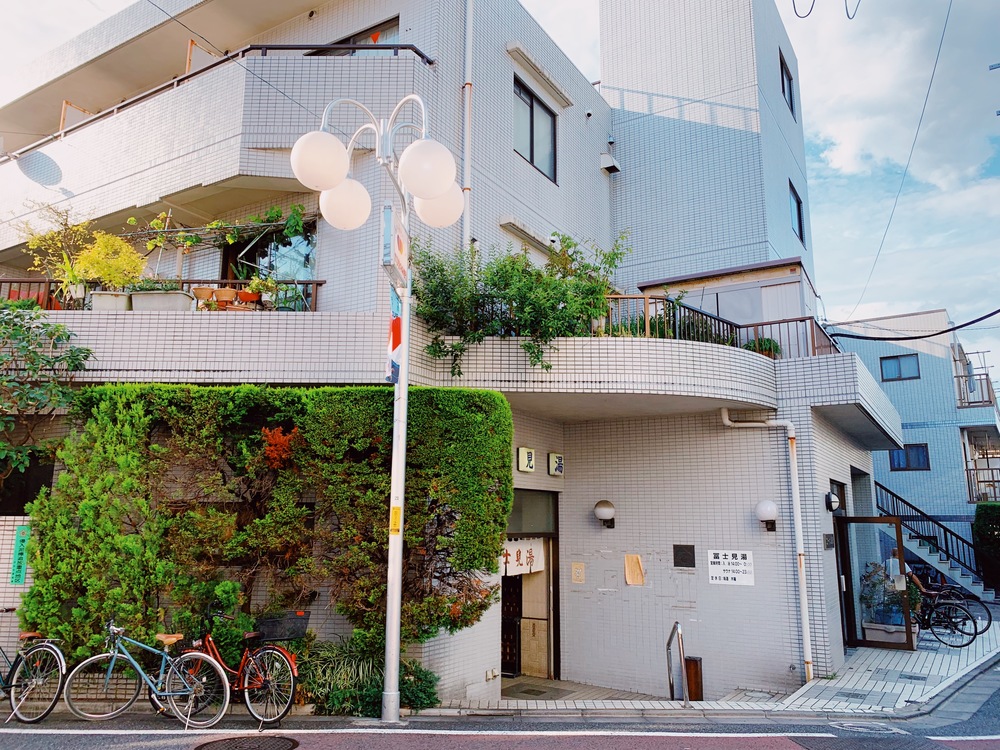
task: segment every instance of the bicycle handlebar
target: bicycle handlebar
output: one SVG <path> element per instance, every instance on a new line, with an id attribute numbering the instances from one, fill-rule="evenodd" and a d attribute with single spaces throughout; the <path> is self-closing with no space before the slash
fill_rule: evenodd
<path id="1" fill-rule="evenodd" d="M 230 621 L 234 621 L 235 617 L 231 615 L 228 615 L 220 611 L 211 611 L 211 617 L 216 618 L 224 619 Z"/>
<path id="2" fill-rule="evenodd" d="M 13 613 L 17 611 L 17 608 L 13 607 L 8 607 L 6 608 L 0 608 L 0 613 Z"/>

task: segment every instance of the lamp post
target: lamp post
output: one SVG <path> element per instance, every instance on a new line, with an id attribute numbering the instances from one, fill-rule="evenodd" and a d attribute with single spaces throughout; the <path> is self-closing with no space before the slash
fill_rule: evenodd
<path id="1" fill-rule="evenodd" d="M 410 307 L 413 276 L 408 264 L 410 200 L 419 218 L 430 227 L 447 227 L 459 219 L 464 209 L 464 195 L 455 181 L 456 167 L 454 158 L 448 148 L 428 137 L 426 106 L 420 97 L 412 93 L 399 101 L 388 118 L 379 119 L 359 101 L 343 98 L 333 100 L 324 110 L 319 130 L 306 133 L 297 140 L 291 152 L 291 167 L 297 179 L 310 189 L 321 191 L 318 204 L 325 220 L 338 230 L 353 230 L 367 222 L 371 211 L 371 198 L 363 185 L 351 177 L 350 168 L 356 142 L 367 132 L 375 138 L 375 156 L 379 165 L 387 172 L 400 201 L 400 222 L 396 221 L 391 199 L 384 205 L 382 263 L 393 287 L 393 319 L 390 329 L 390 360 L 387 366 L 387 381 L 395 383 L 390 487 L 384 684 L 381 721 L 399 722 L 399 676 L 402 582 L 402 541 L 405 483 Z M 330 118 L 335 106 L 351 106 L 363 112 L 368 120 L 353 133 L 346 147 L 331 131 Z M 421 122 L 397 122 L 404 106 L 411 101 L 419 110 Z M 396 157 L 394 143 L 404 130 L 420 134 Z M 393 353 L 398 352 L 398 367 Z"/>

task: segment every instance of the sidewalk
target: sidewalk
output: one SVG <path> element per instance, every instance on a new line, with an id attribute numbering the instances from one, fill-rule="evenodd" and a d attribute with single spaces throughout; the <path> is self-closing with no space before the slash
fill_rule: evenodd
<path id="1" fill-rule="evenodd" d="M 546 700 L 504 699 L 489 702 L 455 701 L 420 712 L 420 716 L 557 716 L 660 717 L 756 715 L 842 715 L 846 714 L 909 715 L 918 712 L 917 707 L 1000 656 L 1000 623 L 995 623 L 988 632 L 979 637 L 966 649 L 953 649 L 940 643 L 929 633 L 921 633 L 916 651 L 857 648 L 850 654 L 842 672 L 830 678 L 814 679 L 790 696 L 781 698 L 741 691 L 730 695 L 728 700 L 696 702 L 686 709 L 681 701 L 651 699 L 645 696 L 641 700 L 609 699 L 574 700 L 571 690 L 553 691 L 566 693 L 566 699 Z M 557 687 L 564 683 L 548 683 Z"/>

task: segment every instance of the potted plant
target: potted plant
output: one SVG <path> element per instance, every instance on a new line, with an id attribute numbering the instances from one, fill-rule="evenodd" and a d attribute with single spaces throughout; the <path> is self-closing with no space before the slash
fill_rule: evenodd
<path id="1" fill-rule="evenodd" d="M 246 288 L 247 293 L 256 295 L 256 299 L 258 300 L 265 296 L 272 296 L 278 293 L 284 289 L 284 285 L 280 284 L 270 277 L 262 277 L 256 275 L 251 278 L 249 283 Z"/>
<path id="2" fill-rule="evenodd" d="M 867 564 L 861 578 L 859 600 L 862 610 L 862 626 L 865 640 L 893 643 L 906 643 L 903 601 L 904 592 L 912 613 L 920 603 L 920 593 L 916 586 L 908 581 L 905 592 L 896 590 L 893 577 L 887 574 L 885 566 L 879 563 L 873 562 Z M 914 642 L 919 632 L 919 626 L 914 622 L 912 626 Z"/>
<path id="3" fill-rule="evenodd" d="M 780 358 L 781 352 L 781 348 L 778 342 L 773 339 L 764 337 L 759 337 L 747 341 L 743 346 L 743 348 L 763 355 L 770 358 L 775 359 Z"/>
<path id="4" fill-rule="evenodd" d="M 101 283 L 102 291 L 92 293 L 92 310 L 127 310 L 131 308 L 130 294 L 124 290 L 130 284 L 137 282 L 145 269 L 146 263 L 145 258 L 130 244 L 120 237 L 102 232 L 94 232 L 93 241 L 82 250 L 76 260 L 76 266 L 86 277 L 96 279 Z"/>
<path id="5" fill-rule="evenodd" d="M 142 278 L 137 282 L 130 285 L 127 289 L 131 295 L 132 311 L 192 311 L 194 304 L 194 295 L 181 289 L 178 281 L 153 278 Z"/>
<path id="6" fill-rule="evenodd" d="M 28 270 L 41 273 L 59 283 L 57 294 L 65 304 L 69 299 L 81 301 L 85 298 L 87 277 L 77 265 L 78 256 L 85 246 L 95 238 L 89 222 L 73 223 L 68 211 L 50 205 L 41 207 L 40 213 L 53 228 L 44 232 L 26 223 L 18 229 L 26 241 L 25 252 L 31 255 L 32 263 Z"/>

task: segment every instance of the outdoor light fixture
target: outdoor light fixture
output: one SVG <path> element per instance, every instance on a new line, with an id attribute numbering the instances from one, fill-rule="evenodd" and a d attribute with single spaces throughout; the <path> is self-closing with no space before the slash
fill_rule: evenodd
<path id="1" fill-rule="evenodd" d="M 602 523 L 605 528 L 615 528 L 615 506 L 610 500 L 600 500 L 595 505 L 593 511 L 596 518 Z"/>
<path id="2" fill-rule="evenodd" d="M 827 510 L 834 513 L 840 509 L 842 505 L 841 500 L 837 494 L 831 491 L 825 495 L 825 505 Z"/>
<path id="3" fill-rule="evenodd" d="M 400 222 L 396 218 L 391 199 L 383 206 L 383 230 L 378 252 L 393 287 L 393 318 L 401 318 L 390 329 L 393 334 L 387 380 L 395 383 L 389 511 L 385 661 L 381 719 L 385 722 L 398 722 L 400 716 L 399 671 L 402 585 L 402 541 L 405 479 L 410 310 L 412 275 L 409 265 L 409 221 L 411 196 L 417 216 L 429 227 L 446 227 L 458 220 L 464 211 L 464 196 L 456 181 L 455 159 L 446 147 L 428 137 L 426 106 L 421 98 L 413 93 L 401 99 L 387 119 L 377 119 L 368 108 L 355 100 L 342 98 L 330 102 L 324 111 L 319 130 L 300 136 L 291 152 L 291 167 L 296 178 L 307 187 L 321 192 L 319 199 L 320 212 L 329 224 L 339 230 L 354 230 L 367 223 L 373 203 L 366 187 L 349 175 L 356 141 L 365 133 L 374 137 L 376 162 L 386 171 L 400 201 Z M 346 147 L 331 131 L 331 111 L 339 105 L 349 105 L 366 114 L 368 120 L 353 133 Z M 404 106 L 410 102 L 419 110 L 420 122 L 396 122 Z M 396 157 L 394 143 L 403 130 L 419 136 Z"/>
<path id="4" fill-rule="evenodd" d="M 754 511 L 758 520 L 764 524 L 766 531 L 771 532 L 776 532 L 777 505 L 772 500 L 761 500 L 755 506 Z"/>

